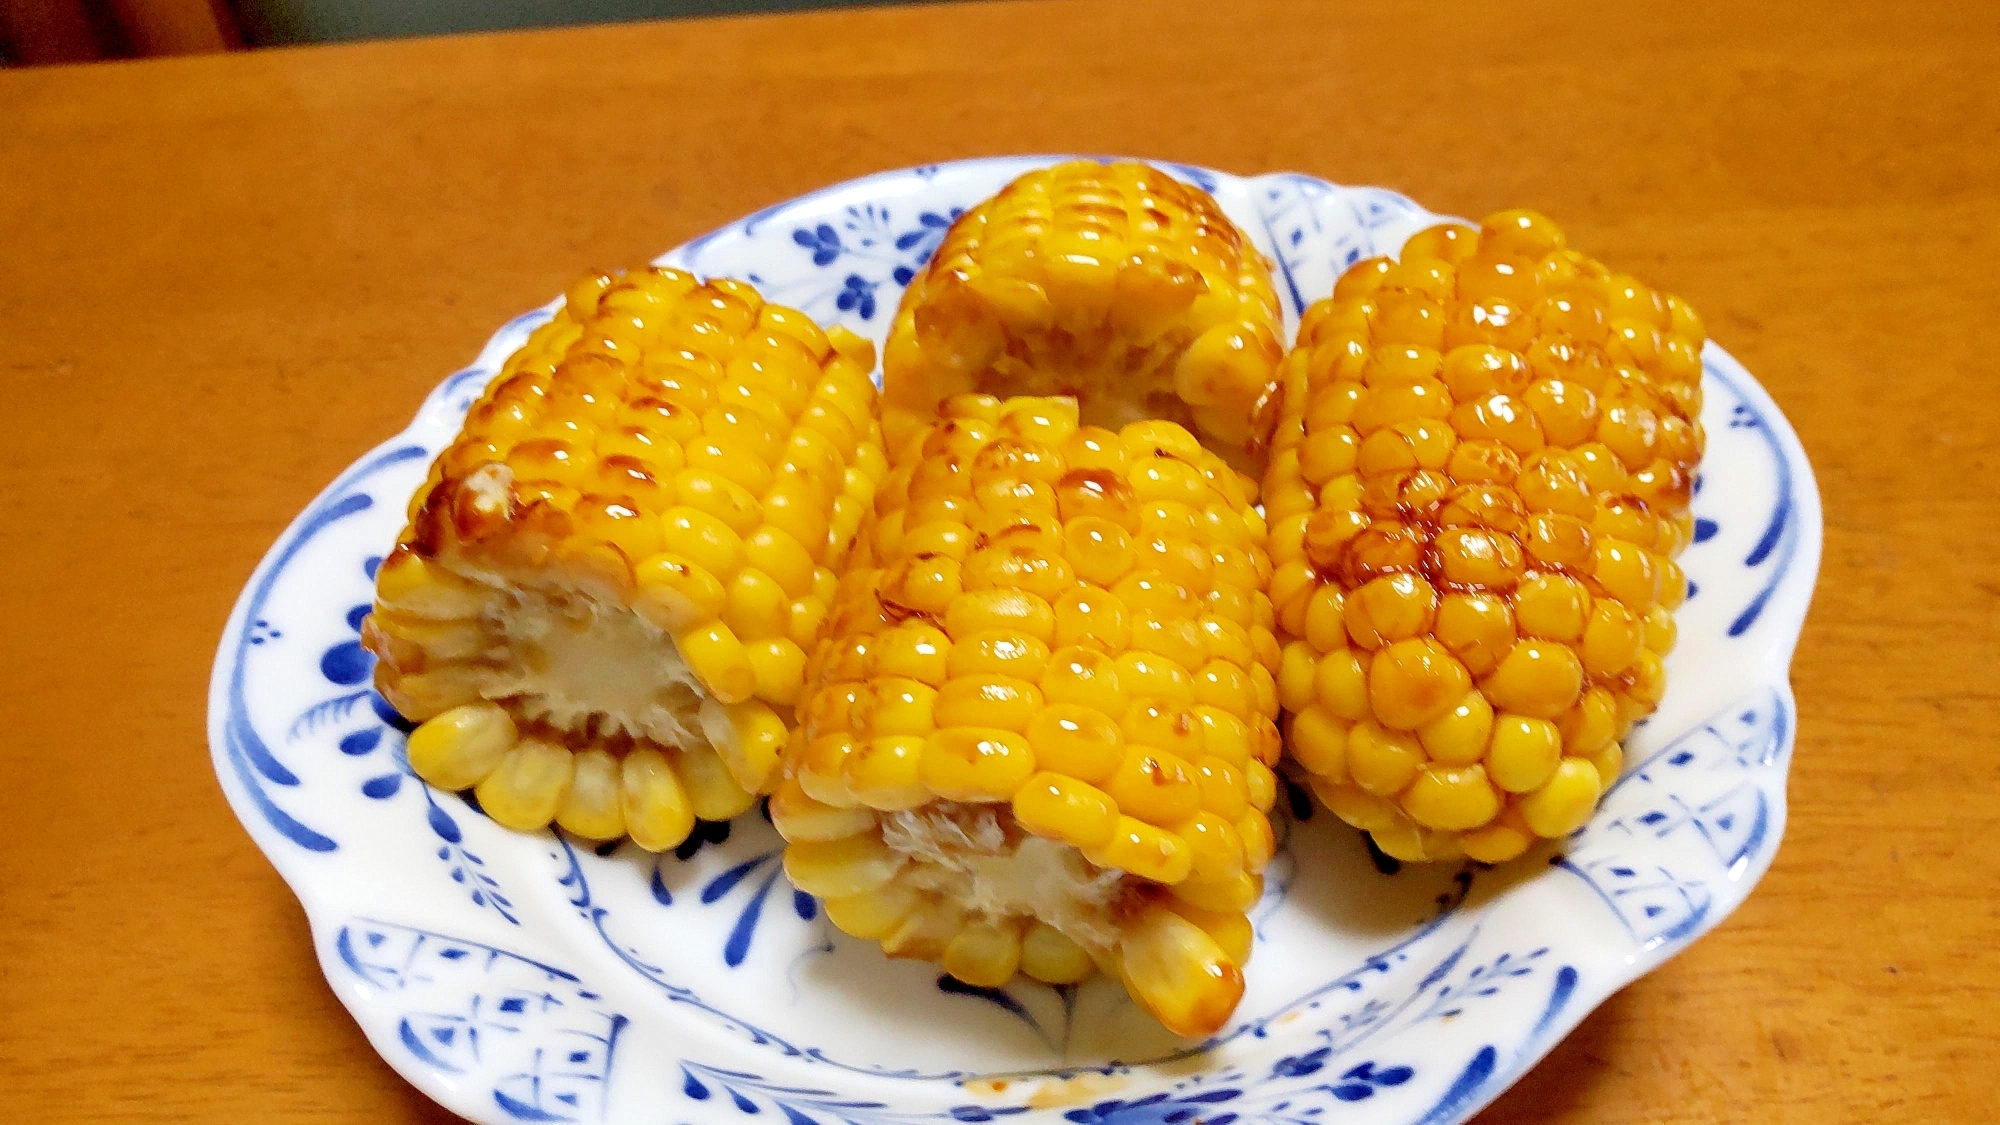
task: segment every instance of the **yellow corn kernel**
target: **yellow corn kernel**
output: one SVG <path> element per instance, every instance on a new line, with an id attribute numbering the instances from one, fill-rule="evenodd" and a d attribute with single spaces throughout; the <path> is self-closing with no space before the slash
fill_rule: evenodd
<path id="1" fill-rule="evenodd" d="M 473 787 L 490 775 L 519 738 L 516 726 L 504 708 L 489 701 L 456 707 L 424 721 L 408 737 L 407 754 L 411 768 L 428 782 L 449 791 Z"/>
<path id="2" fill-rule="evenodd" d="M 1124 759 L 1104 783 L 1104 790 L 1124 814 L 1160 826 L 1178 824 L 1193 816 L 1200 806 L 1200 791 L 1193 769 L 1184 758 L 1165 750 L 1139 745 L 1130 745 Z"/>
<path id="3" fill-rule="evenodd" d="M 844 898 L 873 892 L 889 883 L 905 865 L 906 857 L 894 852 L 875 835 L 859 835 L 841 839 L 796 843 L 786 848 L 783 861 L 787 876 L 798 889 L 823 898 Z"/>
<path id="4" fill-rule="evenodd" d="M 1565 712 L 1575 703 L 1583 687 L 1585 670 L 1582 661 L 1572 648 L 1551 642 L 1528 640 L 1517 644 L 1480 685 L 1496 707 L 1537 718 L 1554 718 Z"/>
<path id="5" fill-rule="evenodd" d="M 691 561 L 673 554 L 659 554 L 648 559 L 636 569 L 637 592 L 633 609 L 657 627 L 671 632 L 699 627 L 718 618 L 727 603 L 726 591 L 714 576 Z"/>
<path id="6" fill-rule="evenodd" d="M 1560 838 L 1581 827 L 1594 809 L 1602 790 L 1602 783 L 1594 766 L 1581 759 L 1563 758 L 1545 785 L 1523 797 L 1519 806 L 1527 823 L 1537 835 L 1546 838 Z"/>
<path id="7" fill-rule="evenodd" d="M 879 941 L 896 932 L 918 908 L 921 892 L 894 883 L 890 883 L 855 895 L 823 898 L 822 903 L 828 918 L 841 931 L 857 938 Z"/>
<path id="8" fill-rule="evenodd" d="M 1310 705 L 1295 711 L 1290 721 L 1288 747 L 1298 762 L 1312 774 L 1335 782 L 1344 781 L 1347 776 L 1346 758 L 1350 724 L 1336 717 L 1323 707 Z"/>
<path id="9" fill-rule="evenodd" d="M 1493 819 L 1501 811 L 1501 797 L 1488 780 L 1484 766 L 1476 764 L 1453 767 L 1434 765 L 1423 768 L 1400 796 L 1400 805 L 1417 823 L 1432 830 L 1461 831 L 1478 827 Z"/>
<path id="10" fill-rule="evenodd" d="M 1017 926 L 997 926 L 990 923 L 975 923 L 964 928 L 946 944 L 941 959 L 944 970 L 959 980 L 977 987 L 996 988 L 1010 980 L 1020 964 L 1023 943 Z"/>
<path id="11" fill-rule="evenodd" d="M 695 815 L 678 778 L 665 755 L 656 748 L 642 746 L 627 752 L 621 763 L 620 798 L 627 833 L 642 849 L 658 852 L 679 845 L 694 827 Z"/>
<path id="12" fill-rule="evenodd" d="M 1007 631 L 1031 638 L 1048 646 L 1054 639 L 1054 611 L 1046 600 L 1024 591 L 1008 589 L 992 589 L 967 593 L 951 602 L 945 613 L 945 630 L 955 642 L 981 633 Z"/>
<path id="13" fill-rule="evenodd" d="M 920 760 L 920 780 L 934 794 L 947 800 L 972 802 L 1009 800 L 1034 771 L 1036 758 L 1026 738 L 1010 730 L 957 727 L 937 730 L 930 736 Z"/>
<path id="14" fill-rule="evenodd" d="M 1026 734 L 1036 761 L 1045 769 L 1091 783 L 1099 783 L 1110 777 L 1125 757 L 1124 737 L 1119 725 L 1095 708 L 1072 703 L 1055 703 L 1044 708 L 1030 724 Z"/>
<path id="15" fill-rule="evenodd" d="M 774 704 L 787 705 L 795 703 L 802 691 L 806 656 L 798 644 L 785 636 L 748 643 L 744 646 L 746 658 L 751 666 L 754 680 L 753 695 Z"/>
<path id="16" fill-rule="evenodd" d="M 768 806 L 773 824 L 788 842 L 821 841 L 843 838 L 861 833 L 874 827 L 878 819 L 870 809 L 851 807 L 839 808 L 823 804 L 809 796 L 794 777 L 780 782 L 773 792 Z"/>
<path id="17" fill-rule="evenodd" d="M 756 675 L 744 647 L 728 625 L 713 621 L 707 625 L 692 627 L 674 636 L 674 642 L 684 660 L 713 697 L 724 703 L 737 703 L 749 698 L 756 689 Z"/>
<path id="18" fill-rule="evenodd" d="M 1456 705 L 1471 685 L 1469 673 L 1441 644 L 1427 638 L 1412 638 L 1391 643 L 1373 653 L 1369 673 L 1369 705 L 1378 722 L 1394 730 L 1413 730 L 1444 716 Z"/>
<path id="19" fill-rule="evenodd" d="M 937 691 L 932 710 L 937 727 L 982 727 L 1023 733 L 1042 710 L 1044 702 L 1040 689 L 1030 683 L 1004 676 L 967 676 L 949 680 Z"/>
<path id="20" fill-rule="evenodd" d="M 1227 958 L 1240 967 L 1247 964 L 1253 949 L 1255 934 L 1249 919 L 1237 911 L 1212 911 L 1170 898 L 1165 903 L 1167 909 L 1198 926 L 1215 942 Z"/>
<path id="21" fill-rule="evenodd" d="M 849 724 L 858 737 L 909 735 L 922 737 L 939 725 L 934 716 L 940 692 L 917 680 L 888 676 L 878 676 L 864 683 L 858 690 L 849 710 Z"/>
<path id="22" fill-rule="evenodd" d="M 842 778 L 849 793 L 861 804 L 875 809 L 892 810 L 914 808 L 927 802 L 932 797 L 919 778 L 920 762 L 927 741 L 924 737 L 905 734 L 875 737 L 857 744 L 855 751 L 842 760 Z"/>
<path id="23" fill-rule="evenodd" d="M 1486 754 L 1494 724 L 1494 715 L 1490 704 L 1484 695 L 1475 690 L 1466 692 L 1452 709 L 1417 730 L 1419 741 L 1432 761 L 1450 765 L 1467 765 L 1478 761 Z"/>
<path id="24" fill-rule="evenodd" d="M 704 704 L 699 714 L 699 721 L 721 761 L 745 793 L 754 794 L 765 792 L 777 771 L 778 762 L 790 730 L 785 720 L 769 707 L 755 700 L 724 707 L 712 700 Z"/>
<path id="25" fill-rule="evenodd" d="M 1263 890 L 1262 876 L 1245 871 L 1232 877 L 1212 882 L 1189 879 L 1171 887 L 1170 892 L 1173 899 L 1207 910 L 1221 912 L 1246 912 L 1260 900 Z"/>
<path id="26" fill-rule="evenodd" d="M 1170 910 L 1162 907 L 1147 911 L 1128 934 L 1121 950 L 1122 974 L 1134 996 L 1171 1032 L 1188 1037 L 1211 1035 L 1220 1029 L 1240 999 L 1243 986 L 1240 968 L 1205 930 Z"/>
<path id="27" fill-rule="evenodd" d="M 572 782 L 573 755 L 567 748 L 533 737 L 520 740 L 506 752 L 492 772 L 474 788 L 482 809 L 497 823 L 520 830 L 536 830 L 547 826 L 555 817 Z"/>
<path id="28" fill-rule="evenodd" d="M 1016 821 L 1031 832 L 1080 848 L 1094 848 L 1106 843 L 1117 826 L 1119 810 L 1110 797 L 1100 789 L 1062 774 L 1044 771 L 1029 778 L 1013 796 L 1013 810 Z"/>
<path id="29" fill-rule="evenodd" d="M 1121 815 L 1111 836 L 1106 843 L 1083 852 L 1092 862 L 1105 867 L 1115 868 L 1157 883 L 1174 884 L 1187 878 L 1191 869 L 1192 855 L 1187 843 L 1174 833 L 1128 815 Z"/>
<path id="30" fill-rule="evenodd" d="M 1206 882 L 1215 882 L 1232 877 L 1245 868 L 1246 852 L 1241 835 L 1232 820 L 1205 809 L 1174 828 L 1174 833 L 1187 843 L 1191 855 L 1190 878 Z"/>
<path id="31" fill-rule="evenodd" d="M 1073 984 L 1085 980 L 1096 971 L 1096 964 L 1083 948 L 1055 927 L 1036 921 L 1028 927 L 1020 941 L 1019 970 L 1032 978 L 1051 984 Z"/>
<path id="32" fill-rule="evenodd" d="M 1402 791 L 1422 767 L 1426 759 L 1416 735 L 1389 730 L 1370 720 L 1363 720 L 1350 728 L 1346 756 L 1347 773 L 1352 782 L 1368 793 L 1390 797 Z"/>

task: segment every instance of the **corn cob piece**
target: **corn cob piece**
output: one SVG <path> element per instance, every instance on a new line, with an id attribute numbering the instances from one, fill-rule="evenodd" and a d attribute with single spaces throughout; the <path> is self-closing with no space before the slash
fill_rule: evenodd
<path id="1" fill-rule="evenodd" d="M 1491 215 L 1480 229 L 1444 224 L 1411 237 L 1398 258 L 1358 262 L 1303 319 L 1297 346 L 1283 366 L 1283 398 L 1264 492 L 1275 568 L 1269 591 L 1285 643 L 1279 677 L 1290 753 L 1334 812 L 1398 859 L 1511 860 L 1539 838 L 1559 838 L 1582 826 L 1621 769 L 1624 734 L 1659 703 L 1686 579 L 1674 559 L 1692 536 L 1691 483 L 1705 443 L 1700 421 L 1702 324 L 1688 306 L 1565 247 L 1563 232 L 1541 215 L 1518 210 Z"/>
<path id="2" fill-rule="evenodd" d="M 493 820 L 526 831 L 556 823 L 586 839 L 630 838 L 652 851 L 679 845 L 696 821 L 742 813 L 773 778 L 812 645 L 877 481 L 887 472 L 875 410 L 872 345 L 839 329 L 830 337 L 799 311 L 765 303 L 750 285 L 659 268 L 590 276 L 571 287 L 563 310 L 507 361 L 411 503 L 407 528 L 377 573 L 377 601 L 364 629 L 380 693 L 417 726 L 407 748 L 413 770 L 442 789 L 471 789 Z"/>
<path id="3" fill-rule="evenodd" d="M 891 956 L 934 960 L 971 985 L 1000 986 L 1018 971 L 1052 984 L 1077 981 L 1102 966 L 1174 1033 L 1211 1034 L 1236 1007 L 1252 936 L 1244 912 L 1258 898 L 1274 842 L 1267 816 L 1275 791 L 1278 650 L 1263 584 L 1270 573 L 1252 487 L 1176 424 L 1143 420 L 1114 431 L 1080 425 L 1074 399 L 955 395 L 884 484 L 808 673 L 809 687 L 770 808 L 794 883 L 825 900 L 828 917 L 846 933 L 878 941 Z"/>
<path id="4" fill-rule="evenodd" d="M 933 420 L 936 404 L 957 393 L 1076 396 L 1085 422 L 1115 428 L 1157 417 L 1184 425 L 1238 466 L 1250 468 L 1261 407 L 1271 394 L 1282 349 L 1282 320 L 1267 262 L 1207 194 L 1142 163 L 1074 161 L 1026 174 L 956 220 L 928 265 L 904 293 L 884 353 L 884 427 L 892 451 Z"/>

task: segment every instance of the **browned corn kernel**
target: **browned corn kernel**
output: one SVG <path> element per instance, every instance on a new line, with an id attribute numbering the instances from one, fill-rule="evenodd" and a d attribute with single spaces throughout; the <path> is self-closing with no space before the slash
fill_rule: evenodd
<path id="1" fill-rule="evenodd" d="M 945 400 L 939 421 L 906 442 L 917 459 L 889 476 L 875 499 L 866 557 L 841 580 L 828 631 L 810 656 L 800 718 L 771 807 L 802 888 L 842 896 L 828 914 L 844 932 L 879 941 L 891 955 L 935 958 L 962 981 L 993 987 L 1020 970 L 1041 980 L 1073 982 L 1097 964 L 1118 965 L 1134 996 L 1180 1034 L 1213 1032 L 1238 1001 L 1246 920 L 1274 841 L 1265 813 L 1275 797 L 1277 643 L 1256 612 L 1256 585 L 1270 575 L 1261 522 L 1239 477 L 1179 425 L 1142 420 L 1115 431 L 1077 425 L 1070 400 L 963 395 Z M 946 574 L 949 596 L 933 596 L 934 576 Z M 1186 918 L 1165 905 L 1180 894 Z"/>
<path id="2" fill-rule="evenodd" d="M 1480 230 L 1449 223 L 1412 236 L 1399 259 L 1360 262 L 1302 320 L 1298 344 L 1281 369 L 1282 394 L 1263 491 L 1272 520 L 1270 597 L 1284 645 L 1276 675 L 1291 751 L 1329 807 L 1397 858 L 1513 859 L 1537 838 L 1564 836 L 1584 823 L 1621 764 L 1623 733 L 1658 703 L 1685 579 L 1672 558 L 1688 540 L 1690 487 L 1705 442 L 1699 420 L 1701 324 L 1686 307 L 1565 248 L 1562 231 L 1532 211 L 1492 215 Z"/>
<path id="3" fill-rule="evenodd" d="M 1267 262 L 1207 194 L 1143 163 L 1074 161 L 1026 174 L 957 219 L 927 267 L 904 293 L 884 354 L 885 426 L 894 453 L 910 448 L 910 437 L 931 423 L 937 405 L 960 395 L 991 403 L 993 395 L 1066 395 L 1079 400 L 1083 422 L 1117 428 L 1138 420 L 1165 418 L 1194 431 L 1225 457 L 1246 468 L 1282 350 L 1281 317 Z M 1020 436 L 1053 447 L 1075 426 L 1076 408 L 1066 408 L 1067 418 L 1014 423 Z M 1071 468 L 1100 467 L 1071 458 Z"/>
<path id="4" fill-rule="evenodd" d="M 697 817 L 720 819 L 744 812 L 771 783 L 831 591 L 830 567 L 845 558 L 886 464 L 874 418 L 873 348 L 844 331 L 830 339 L 800 312 L 766 304 L 750 286 L 659 268 L 590 276 L 569 289 L 564 308 L 505 363 L 411 505 L 408 527 L 377 573 L 377 603 L 364 629 L 382 695 L 419 726 L 409 740 L 412 769 L 442 789 L 474 789 L 495 821 L 528 830 L 554 822 L 592 840 L 628 836 L 652 850 L 679 845 Z"/>

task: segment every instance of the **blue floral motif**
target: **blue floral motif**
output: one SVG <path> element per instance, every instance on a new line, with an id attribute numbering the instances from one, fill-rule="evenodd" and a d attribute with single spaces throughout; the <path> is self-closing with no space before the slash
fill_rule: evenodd
<path id="1" fill-rule="evenodd" d="M 1556 864 L 1583 879 L 1605 901 L 1642 948 L 1651 949 L 1690 938 L 1701 929 L 1711 910 L 1716 890 L 1707 877 L 1678 876 L 1664 865 L 1633 863 L 1629 840 L 1685 838 L 1713 857 L 1699 867 L 1733 873 L 1765 849 L 1773 821 L 1770 798 L 1748 776 L 1778 764 L 1790 742 L 1791 708 L 1782 694 L 1769 689 L 1749 705 L 1733 707 L 1666 745 L 1626 772 L 1606 797 L 1597 818 L 1578 833 L 1570 850 Z"/>
<path id="2" fill-rule="evenodd" d="M 768 296 L 813 312 L 830 305 L 832 312 L 849 315 L 860 322 L 872 322 L 886 294 L 878 293 L 885 287 L 899 292 L 914 279 L 916 271 L 925 265 L 962 209 L 954 206 L 946 212 L 919 210 L 912 226 L 899 226 L 888 206 L 873 203 L 847 208 L 838 226 L 828 220 L 791 230 L 791 243 L 807 252 L 816 270 L 829 270 L 838 263 L 846 263 L 847 271 L 834 280 L 818 274 L 795 280 L 760 278 Z"/>
<path id="3" fill-rule="evenodd" d="M 722 949 L 724 965 L 734 970 L 746 959 L 767 899 L 773 892 L 782 874 L 781 849 L 770 849 L 739 862 L 710 878 L 702 887 L 697 900 L 704 908 L 737 898 L 737 916 Z M 686 863 L 704 843 L 726 841 L 730 835 L 728 823 L 699 825 L 688 841 L 673 851 L 656 857 L 649 885 L 654 900 L 663 906 L 674 906 L 676 899 L 666 882 L 664 865 Z M 818 902 L 806 893 L 787 887 L 779 892 L 788 896 L 791 909 L 801 921 L 812 921 L 818 914 Z"/>
<path id="4" fill-rule="evenodd" d="M 605 1008 L 602 995 L 587 988 L 570 972 L 496 947 L 428 930 L 357 918 L 342 926 L 334 942 L 340 963 L 359 983 L 400 1000 L 404 1013 L 397 1026 L 397 1042 L 427 1068 L 488 1084 L 494 1106 L 514 1120 L 544 1122 L 602 1120 L 606 1108 L 617 1043 L 629 1020 Z"/>

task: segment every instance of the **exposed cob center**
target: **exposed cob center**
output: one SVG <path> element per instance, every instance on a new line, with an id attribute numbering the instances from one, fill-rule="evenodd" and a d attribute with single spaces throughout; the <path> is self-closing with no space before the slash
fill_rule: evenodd
<path id="1" fill-rule="evenodd" d="M 1167 420 L 1194 430 L 1225 456 L 1247 465 L 1254 416 L 1269 392 L 1281 351 L 1279 309 L 1266 262 L 1207 194 L 1143 164 L 1077 161 L 1026 174 L 955 222 L 931 262 L 905 293 L 884 356 L 886 431 L 893 447 L 933 420 L 935 404 L 951 395 L 975 391 L 1009 396 L 1066 395 L 1081 401 L 1083 423 L 1115 428 L 1146 419 Z"/>
<path id="2" fill-rule="evenodd" d="M 797 885 L 826 898 L 828 916 L 845 932 L 879 941 L 892 955 L 933 958 L 969 984 L 999 985 L 1019 970 L 1056 984 L 1079 979 L 1101 963 L 1172 1030 L 1190 1035 L 1215 1031 L 1238 999 L 1251 934 L 1243 912 L 1256 898 L 1273 843 L 1266 813 L 1275 793 L 1276 646 L 1260 584 L 1266 572 L 1260 523 L 1241 479 L 1182 428 L 1151 420 L 1118 432 L 1079 426 L 1073 401 L 964 395 L 946 401 L 942 423 L 914 437 L 877 497 L 877 516 L 839 590 L 829 632 L 816 651 L 771 817 L 788 841 L 786 868 Z"/>
<path id="3" fill-rule="evenodd" d="M 1397 261 L 1373 258 L 1350 269 L 1329 299 L 1308 309 L 1284 373 L 1284 399 L 1266 488 L 1279 627 L 1287 637 L 1279 684 L 1290 717 L 1289 748 L 1329 807 L 1397 858 L 1502 861 L 1582 826 L 1623 766 L 1622 737 L 1660 701 L 1686 579 L 1674 560 L 1693 529 L 1688 504 L 1705 437 L 1699 420 L 1702 326 L 1690 309 L 1565 247 L 1561 231 L 1538 214 L 1508 211 L 1489 218 L 1481 230 L 1448 224 L 1413 236 Z"/>
<path id="4" fill-rule="evenodd" d="M 812 644 L 835 586 L 831 569 L 848 551 L 875 483 L 886 471 L 873 414 L 872 347 L 848 333 L 831 340 L 800 313 L 764 303 L 750 286 L 656 270 L 589 278 L 572 289 L 564 311 L 510 358 L 412 503 L 410 527 L 378 573 L 378 600 L 363 637 L 378 657 L 377 686 L 418 727 L 409 743 L 411 767 L 441 788 L 473 788 L 493 819 L 519 829 L 559 824 L 592 840 L 627 836 L 654 850 L 679 844 L 697 818 L 723 819 L 747 810 L 773 774 Z"/>

